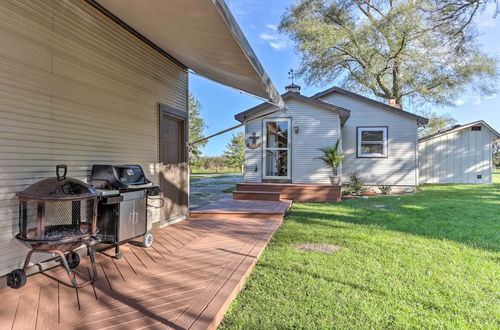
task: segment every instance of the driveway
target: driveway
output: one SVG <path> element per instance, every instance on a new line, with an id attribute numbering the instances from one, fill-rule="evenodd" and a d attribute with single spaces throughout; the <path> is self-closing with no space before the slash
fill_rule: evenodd
<path id="1" fill-rule="evenodd" d="M 190 208 L 193 209 L 207 204 L 213 201 L 223 198 L 231 198 L 232 193 L 227 190 L 235 188 L 236 184 L 242 182 L 243 178 L 243 174 L 223 174 L 221 175 L 206 177 L 200 177 L 200 175 L 196 175 L 191 179 L 190 190 Z"/>

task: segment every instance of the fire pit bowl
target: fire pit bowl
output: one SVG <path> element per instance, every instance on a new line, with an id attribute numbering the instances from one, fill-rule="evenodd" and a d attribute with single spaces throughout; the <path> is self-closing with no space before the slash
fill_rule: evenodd
<path id="1" fill-rule="evenodd" d="M 24 285 L 26 281 L 26 273 L 31 257 L 34 252 L 57 254 L 61 263 L 66 269 L 72 286 L 80 287 L 96 279 L 96 271 L 94 263 L 94 251 L 91 244 L 97 232 L 96 224 L 97 214 L 98 193 L 89 185 L 77 179 L 66 177 L 67 165 L 57 165 L 56 170 L 56 177 L 45 179 L 34 184 L 17 194 L 19 201 L 19 232 L 15 237 L 31 249 L 26 258 L 23 269 L 17 269 L 11 272 L 7 278 L 8 285 L 14 288 L 18 288 Z M 93 269 L 93 277 L 85 283 L 78 284 L 71 268 L 77 267 L 79 262 L 79 256 L 74 250 L 82 245 L 86 245 Z"/>

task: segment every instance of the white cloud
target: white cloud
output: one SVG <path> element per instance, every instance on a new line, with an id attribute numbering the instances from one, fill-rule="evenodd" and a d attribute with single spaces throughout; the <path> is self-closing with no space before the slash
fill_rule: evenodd
<path id="1" fill-rule="evenodd" d="M 273 42 L 269 42 L 269 45 L 273 48 L 277 50 L 280 50 L 286 47 L 287 45 L 286 41 L 284 40 L 279 40 L 281 41 Z"/>
<path id="2" fill-rule="evenodd" d="M 480 96 L 476 96 L 473 103 L 475 104 L 473 105 L 478 105 L 482 103 L 485 100 L 492 99 L 497 97 L 497 94 L 490 94 L 492 95 Z"/>
<path id="3" fill-rule="evenodd" d="M 269 46 L 276 50 L 281 50 L 287 47 L 288 45 L 288 40 L 284 37 L 279 34 L 277 25 L 271 24 L 265 24 L 266 28 L 273 31 L 264 32 L 259 35 L 259 39 L 263 40 L 267 42 Z"/>
<path id="4" fill-rule="evenodd" d="M 455 104 L 455 105 L 459 106 L 464 104 L 464 100 L 460 99 L 459 99 L 454 102 Z"/>
<path id="5" fill-rule="evenodd" d="M 496 4 L 488 4 L 490 5 L 486 6 L 486 10 L 479 15 L 475 20 L 477 27 L 481 30 L 486 30 L 492 28 L 496 26 L 498 22 L 498 17 L 495 17 L 495 13 L 496 9 L 497 9 Z"/>
<path id="6" fill-rule="evenodd" d="M 279 37 L 275 35 L 271 35 L 266 33 L 261 33 L 263 34 L 260 34 L 259 38 L 263 40 L 275 40 L 279 39 Z"/>

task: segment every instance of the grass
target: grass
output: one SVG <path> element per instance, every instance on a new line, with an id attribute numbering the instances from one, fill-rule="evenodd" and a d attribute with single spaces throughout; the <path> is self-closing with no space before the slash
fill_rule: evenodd
<path id="1" fill-rule="evenodd" d="M 215 176 L 207 175 L 200 176 L 194 175 L 190 175 L 190 181 L 192 182 L 197 181 L 203 179 L 209 178 L 216 179 L 221 179 L 228 178 L 228 176 L 222 175 L 213 175 Z M 227 182 L 213 182 L 210 184 L 227 184 Z"/>
<path id="2" fill-rule="evenodd" d="M 234 187 L 230 187 L 228 188 L 223 190 L 224 193 L 231 193 L 235 191 L 236 190 L 236 186 L 232 186 Z"/>
<path id="3" fill-rule="evenodd" d="M 494 185 L 434 185 L 422 187 L 422 191 L 413 195 L 350 200 L 337 204 L 294 204 L 289 216 L 260 258 L 245 287 L 230 307 L 221 326 L 226 329 L 308 328 L 313 329 L 337 328 L 342 329 L 473 328 L 500 329 L 500 173 L 496 173 Z M 308 242 L 333 244 L 344 247 L 342 251 L 329 254 L 301 251 L 290 245 Z"/>
<path id="4" fill-rule="evenodd" d="M 242 171 L 237 169 L 233 169 L 217 170 L 217 171 L 210 169 L 211 170 L 201 169 L 192 169 L 191 171 L 191 175 L 202 174 L 243 174 L 240 172 Z"/>

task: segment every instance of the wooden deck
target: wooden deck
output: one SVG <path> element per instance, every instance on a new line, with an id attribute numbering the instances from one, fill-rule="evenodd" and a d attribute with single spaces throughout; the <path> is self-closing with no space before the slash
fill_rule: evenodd
<path id="1" fill-rule="evenodd" d="M 109 257 L 105 251 L 97 254 L 99 279 L 93 284 L 77 290 L 54 279 L 67 280 L 66 275 L 61 267 L 28 278 L 26 286 L 17 290 L 6 288 L 0 289 L 0 329 L 212 329 L 217 327 L 229 305 L 241 288 L 260 254 L 273 234 L 280 225 L 284 215 L 289 206 L 290 202 L 254 201 L 234 201 L 226 199 L 197 210 L 198 216 L 154 232 L 155 242 L 152 248 L 146 249 L 133 242 L 122 246 L 123 258 L 118 260 Z M 88 258 L 83 258 L 78 270 L 79 277 L 83 279 L 89 276 Z"/>

